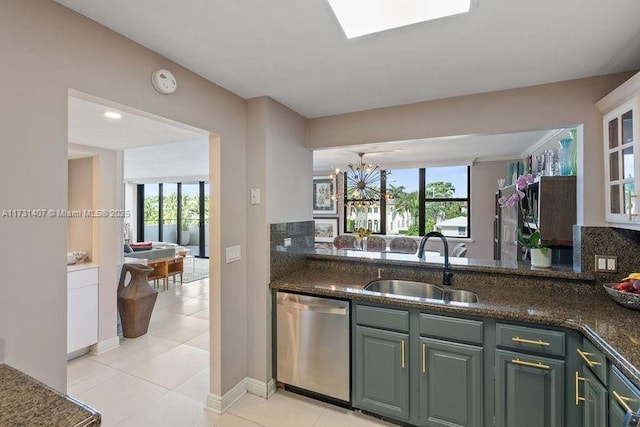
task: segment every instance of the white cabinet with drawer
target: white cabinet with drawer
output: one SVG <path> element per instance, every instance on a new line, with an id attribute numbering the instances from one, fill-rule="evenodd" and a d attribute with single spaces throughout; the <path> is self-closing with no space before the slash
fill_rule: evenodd
<path id="1" fill-rule="evenodd" d="M 98 333 L 98 267 L 94 265 L 85 267 L 80 265 L 68 268 L 67 289 L 67 354 L 72 353 L 97 343 Z"/>

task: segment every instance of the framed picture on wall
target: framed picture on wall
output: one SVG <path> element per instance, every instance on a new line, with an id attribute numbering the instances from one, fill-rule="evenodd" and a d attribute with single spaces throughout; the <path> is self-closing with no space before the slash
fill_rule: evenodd
<path id="1" fill-rule="evenodd" d="M 337 214 L 336 200 L 331 197 L 335 194 L 336 188 L 336 179 L 329 176 L 318 176 L 313 178 L 313 214 Z"/>
<path id="2" fill-rule="evenodd" d="M 333 242 L 334 238 L 338 236 L 338 218 L 314 218 L 315 224 L 315 242 Z"/>

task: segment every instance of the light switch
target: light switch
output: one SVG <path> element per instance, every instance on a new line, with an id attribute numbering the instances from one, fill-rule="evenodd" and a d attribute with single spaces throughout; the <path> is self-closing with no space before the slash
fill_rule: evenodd
<path id="1" fill-rule="evenodd" d="M 284 238 L 284 247 L 290 247 L 292 243 L 292 242 L 291 238 Z"/>
<path id="2" fill-rule="evenodd" d="M 241 259 L 241 247 L 242 246 L 238 245 L 237 246 L 227 247 L 226 250 L 226 263 L 229 263 L 237 261 Z"/>
<path id="3" fill-rule="evenodd" d="M 258 188 L 251 188 L 250 191 L 250 204 L 252 205 L 256 205 L 260 204 L 260 189 Z"/>
<path id="4" fill-rule="evenodd" d="M 598 272 L 606 272 L 607 270 L 607 258 L 606 256 L 596 255 L 595 258 L 595 271 Z"/>

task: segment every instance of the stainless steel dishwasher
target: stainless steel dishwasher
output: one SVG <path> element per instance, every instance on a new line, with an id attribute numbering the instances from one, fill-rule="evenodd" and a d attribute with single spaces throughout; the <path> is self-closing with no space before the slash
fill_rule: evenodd
<path id="1" fill-rule="evenodd" d="M 285 384 L 324 395 L 350 403 L 350 310 L 349 301 L 339 300 L 281 292 L 277 292 L 277 380 Z"/>

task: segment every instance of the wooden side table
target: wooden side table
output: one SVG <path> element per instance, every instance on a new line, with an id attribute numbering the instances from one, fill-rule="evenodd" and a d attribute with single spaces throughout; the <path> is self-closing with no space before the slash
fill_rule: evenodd
<path id="1" fill-rule="evenodd" d="M 167 263 L 168 263 L 168 276 L 171 276 L 174 284 L 176 283 L 176 276 L 180 276 L 180 284 L 183 285 L 183 277 L 184 257 L 178 256 L 173 259 L 169 259 Z M 168 282 L 167 285 L 168 288 Z"/>
<path id="2" fill-rule="evenodd" d="M 183 266 L 184 264 L 183 257 L 177 256 L 179 257 L 164 258 L 152 260 L 149 260 L 147 265 L 154 269 L 148 276 L 148 280 L 153 280 L 155 289 L 157 288 L 160 279 L 162 278 L 163 290 L 167 290 L 169 284 L 168 279 L 171 275 L 174 285 L 176 282 L 176 276 L 180 276 L 180 283 L 182 286 L 183 280 Z"/>

